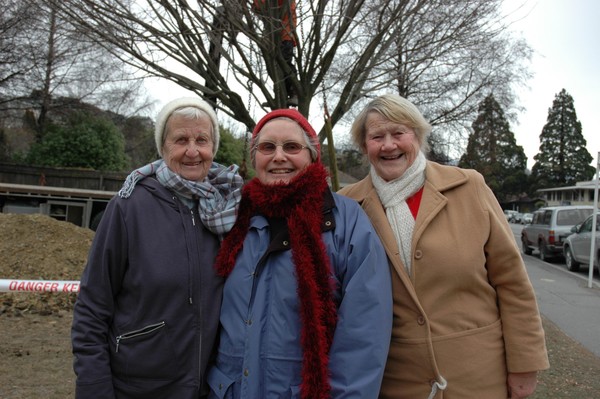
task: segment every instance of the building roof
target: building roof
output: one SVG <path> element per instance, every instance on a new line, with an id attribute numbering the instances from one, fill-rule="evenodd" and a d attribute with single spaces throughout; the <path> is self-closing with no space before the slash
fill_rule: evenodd
<path id="1" fill-rule="evenodd" d="M 598 185 L 596 179 L 591 181 L 577 182 L 576 185 L 572 186 L 561 187 L 549 188 L 539 189 L 536 191 L 540 192 L 561 191 L 566 191 L 583 189 L 588 190 L 594 190 Z"/>

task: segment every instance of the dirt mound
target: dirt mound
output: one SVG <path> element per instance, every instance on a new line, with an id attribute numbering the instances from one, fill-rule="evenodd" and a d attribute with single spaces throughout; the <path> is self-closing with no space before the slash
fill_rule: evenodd
<path id="1" fill-rule="evenodd" d="M 36 214 L 8 214 L 0 213 L 0 279 L 53 280 L 79 280 L 87 260 L 87 256 L 94 234 L 92 230 L 80 227 L 68 222 L 59 221 L 46 215 Z M 0 314 L 6 313 L 18 315 L 26 312 L 44 314 L 56 313 L 62 310 L 71 311 L 77 294 L 57 293 L 37 293 L 17 292 L 15 293 L 0 293 Z"/>

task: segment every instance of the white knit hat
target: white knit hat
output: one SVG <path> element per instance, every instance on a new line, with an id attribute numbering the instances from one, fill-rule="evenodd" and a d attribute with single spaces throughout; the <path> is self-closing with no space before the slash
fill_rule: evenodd
<path id="1" fill-rule="evenodd" d="M 198 97 L 183 97 L 171 101 L 162 107 L 156 118 L 155 129 L 155 137 L 156 147 L 159 155 L 162 157 L 162 148 L 166 123 L 171 114 L 178 109 L 189 107 L 193 107 L 203 111 L 211 118 L 213 133 L 213 155 L 215 155 L 218 149 L 220 136 L 218 123 L 215 111 L 213 109 L 207 102 Z"/>

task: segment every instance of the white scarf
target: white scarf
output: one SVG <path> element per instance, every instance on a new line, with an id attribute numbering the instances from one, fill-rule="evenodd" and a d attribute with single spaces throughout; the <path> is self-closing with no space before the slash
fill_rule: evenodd
<path id="1" fill-rule="evenodd" d="M 393 231 L 400 251 L 401 258 L 409 275 L 411 270 L 411 246 L 415 220 L 405 200 L 410 197 L 420 189 L 424 185 L 426 161 L 424 154 L 420 150 L 418 155 L 411 166 L 397 179 L 387 182 L 377 175 L 372 165 L 370 172 L 373 183 L 384 208 L 386 211 L 386 215 Z"/>

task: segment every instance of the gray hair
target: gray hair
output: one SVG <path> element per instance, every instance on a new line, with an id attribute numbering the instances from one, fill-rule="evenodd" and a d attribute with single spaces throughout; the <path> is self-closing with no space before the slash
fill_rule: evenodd
<path id="1" fill-rule="evenodd" d="M 396 94 L 386 94 L 373 99 L 360 113 L 352 124 L 351 131 L 352 139 L 361 151 L 366 152 L 366 136 L 365 125 L 368 114 L 372 112 L 377 112 L 390 121 L 396 123 L 403 124 L 414 130 L 422 152 L 429 153 L 429 145 L 427 140 L 432 128 L 415 105 L 408 100 Z"/>

